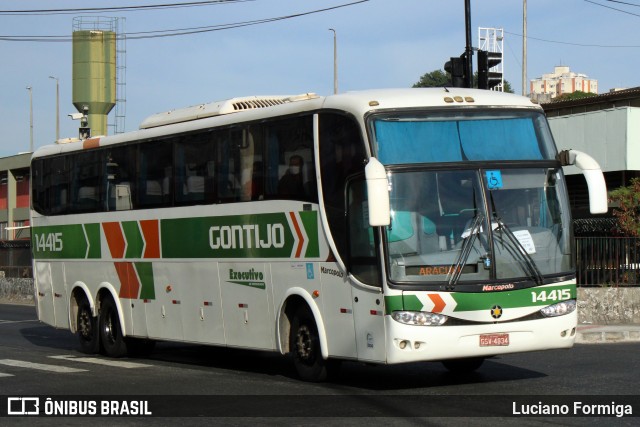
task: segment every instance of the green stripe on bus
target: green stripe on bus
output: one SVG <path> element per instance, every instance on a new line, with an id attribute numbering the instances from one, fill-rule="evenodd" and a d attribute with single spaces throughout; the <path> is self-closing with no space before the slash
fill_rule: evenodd
<path id="1" fill-rule="evenodd" d="M 291 230 L 285 212 L 273 213 L 194 218 L 170 219 L 160 220 L 162 258 L 291 258 L 295 241 L 294 235 L 295 230 Z M 318 241 L 317 212 L 305 212 L 303 224 L 309 241 L 305 257 L 319 256 Z"/>
<path id="2" fill-rule="evenodd" d="M 143 240 L 139 225 L 137 221 L 126 221 L 122 223 L 122 227 L 127 245 L 126 249 L 125 258 L 129 259 L 134 258 L 142 258 L 142 254 L 144 245 L 144 240 Z"/>
<path id="3" fill-rule="evenodd" d="M 318 216 L 316 211 L 305 211 L 299 213 L 301 219 L 304 227 L 306 231 L 307 236 L 309 240 L 307 248 L 305 255 L 306 258 L 310 258 L 319 257 L 318 229 Z"/>
<path id="4" fill-rule="evenodd" d="M 101 259 L 101 248 L 100 227 L 100 223 L 93 223 L 91 224 L 85 224 L 84 229 L 88 241 L 89 247 L 87 254 L 87 258 L 92 259 Z"/>
<path id="5" fill-rule="evenodd" d="M 503 292 L 473 293 L 453 293 L 452 296 L 457 304 L 455 312 L 480 310 L 489 309 L 494 305 L 499 305 L 503 308 L 512 308 L 536 306 L 546 306 L 571 298 L 576 298 L 577 293 L 575 285 L 563 285 L 561 286 L 553 286 L 537 287 Z"/>
<path id="6" fill-rule="evenodd" d="M 489 309 L 495 305 L 499 305 L 503 308 L 515 308 L 537 306 L 547 306 L 568 299 L 573 299 L 577 297 L 576 284 L 568 285 L 538 287 L 502 292 L 470 293 L 457 293 L 453 292 L 449 294 L 457 304 L 453 312 L 477 311 Z M 421 292 L 417 293 L 406 293 L 401 296 L 385 296 L 385 313 L 390 314 L 394 311 L 406 310 L 411 311 L 422 311 L 425 307 L 419 298 L 418 294 L 427 299 L 427 295 L 434 292 Z"/>
<path id="7" fill-rule="evenodd" d="M 95 229 L 98 224 L 89 224 L 85 227 L 78 224 L 71 225 L 49 226 L 33 227 L 32 232 L 32 250 L 34 259 L 71 259 L 100 258 L 100 248 L 99 229 L 97 239 Z M 85 229 L 87 233 L 85 238 Z"/>
<path id="8" fill-rule="evenodd" d="M 155 299 L 155 292 L 152 262 L 138 262 L 133 264 L 134 265 L 140 279 L 141 289 L 139 299 Z"/>

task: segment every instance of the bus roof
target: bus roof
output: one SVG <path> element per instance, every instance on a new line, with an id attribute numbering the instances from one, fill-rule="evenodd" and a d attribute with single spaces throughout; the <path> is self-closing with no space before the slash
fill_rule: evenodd
<path id="1" fill-rule="evenodd" d="M 140 126 L 140 130 L 109 136 L 100 136 L 83 141 L 62 143 L 41 147 L 34 153 L 34 157 L 44 156 L 101 146 L 201 129 L 209 127 L 231 125 L 235 123 L 293 114 L 301 112 L 318 110 L 322 108 L 344 110 L 361 119 L 369 112 L 407 108 L 421 108 L 502 107 L 543 109 L 527 97 L 494 91 L 462 88 L 446 88 L 421 88 L 379 89 L 349 92 L 322 97 L 312 93 L 297 95 L 244 97 L 214 102 L 152 115 L 145 119 Z"/>
<path id="2" fill-rule="evenodd" d="M 250 110 L 267 108 L 294 102 L 321 99 L 324 108 L 336 108 L 367 111 L 380 108 L 434 107 L 455 105 L 508 106 L 533 107 L 533 103 L 529 98 L 498 92 L 472 89 L 450 88 L 406 88 L 404 89 L 385 89 L 351 92 L 329 96 L 322 98 L 314 93 L 308 93 L 299 95 L 273 96 L 259 96 L 236 98 L 199 105 L 152 115 L 145 119 L 140 125 L 140 129 L 145 129 L 245 111 Z"/>

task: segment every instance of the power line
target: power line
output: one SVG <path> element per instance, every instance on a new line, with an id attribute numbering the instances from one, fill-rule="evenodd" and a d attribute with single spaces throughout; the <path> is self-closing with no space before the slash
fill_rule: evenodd
<path id="1" fill-rule="evenodd" d="M 320 13 L 351 6 L 370 1 L 368 0 L 360 0 L 335 6 L 294 14 L 277 17 L 246 21 L 202 27 L 198 27 L 140 32 L 135 32 L 119 34 L 117 38 L 126 38 L 127 41 L 131 40 L 181 36 L 188 35 L 225 30 L 267 23 L 296 18 L 308 15 Z M 72 41 L 72 37 L 66 36 L 0 36 L 0 41 L 29 42 L 68 42 Z"/>
<path id="2" fill-rule="evenodd" d="M 152 5 L 130 6 L 105 7 L 97 8 L 83 8 L 61 9 L 43 9 L 21 10 L 0 10 L 0 15 L 11 16 L 38 15 L 59 15 L 85 13 L 90 13 L 123 12 L 157 10 L 192 7 L 207 6 L 252 1 L 256 0 L 210 0 L 204 1 L 178 3 L 160 4 Z"/>
<path id="3" fill-rule="evenodd" d="M 640 14 L 638 14 L 627 11 L 609 6 L 605 5 L 589 0 L 584 0 L 585 2 L 593 4 L 602 7 L 614 10 L 623 13 L 635 16 L 640 17 Z M 627 3 L 620 2 L 622 1 L 604 0 L 607 1 L 613 1 L 611 2 L 626 4 L 634 6 L 638 6 L 640 5 L 636 5 Z"/>
<path id="4" fill-rule="evenodd" d="M 589 44 L 569 42 L 565 42 L 561 41 L 545 39 L 528 36 L 527 37 L 528 40 L 533 40 L 545 42 L 550 43 L 561 44 L 575 46 L 585 47 L 608 48 L 640 48 L 640 45 L 609 45 Z M 522 37 L 522 34 L 515 33 L 504 31 L 507 34 L 513 35 L 518 37 Z"/>

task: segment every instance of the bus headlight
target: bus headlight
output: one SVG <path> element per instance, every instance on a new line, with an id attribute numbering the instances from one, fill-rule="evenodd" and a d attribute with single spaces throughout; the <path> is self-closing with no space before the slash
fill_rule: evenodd
<path id="1" fill-rule="evenodd" d="M 443 325 L 447 321 L 448 317 L 444 315 L 436 313 L 416 311 L 394 311 L 392 314 L 392 318 L 397 322 L 410 325 L 429 326 L 436 326 Z"/>
<path id="2" fill-rule="evenodd" d="M 548 317 L 554 317 L 568 314 L 576 310 L 577 303 L 575 299 L 573 299 L 564 301 L 545 307 L 540 310 L 543 316 Z"/>

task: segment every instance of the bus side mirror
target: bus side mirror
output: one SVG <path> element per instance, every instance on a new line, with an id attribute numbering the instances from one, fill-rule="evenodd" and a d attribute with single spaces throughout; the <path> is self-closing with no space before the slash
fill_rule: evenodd
<path id="1" fill-rule="evenodd" d="M 370 226 L 388 226 L 390 223 L 390 209 L 389 186 L 385 168 L 376 158 L 371 157 L 365 168 L 365 172 L 368 201 L 368 213 Z"/>
<path id="2" fill-rule="evenodd" d="M 573 165 L 581 169 L 587 183 L 589 193 L 590 213 L 595 214 L 607 213 L 608 208 L 607 189 L 603 174 L 597 161 L 587 154 L 583 152 L 575 150 L 563 150 L 558 154 L 557 159 L 561 161 L 562 166 Z"/>

